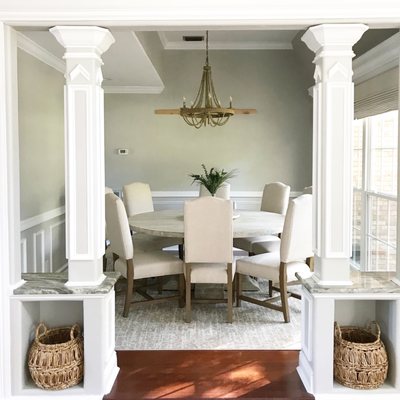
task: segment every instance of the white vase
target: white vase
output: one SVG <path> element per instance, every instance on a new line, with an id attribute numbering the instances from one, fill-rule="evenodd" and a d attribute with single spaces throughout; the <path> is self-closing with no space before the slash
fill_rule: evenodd
<path id="1" fill-rule="evenodd" d="M 217 190 L 215 194 L 215 197 L 221 198 L 226 200 L 230 199 L 230 184 L 228 183 L 223 183 Z M 207 196 L 211 196 L 211 193 L 202 185 L 200 185 L 199 190 L 199 197 Z"/>

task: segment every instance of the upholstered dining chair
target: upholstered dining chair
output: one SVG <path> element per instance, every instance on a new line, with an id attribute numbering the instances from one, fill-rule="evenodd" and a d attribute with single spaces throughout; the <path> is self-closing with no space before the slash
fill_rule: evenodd
<path id="1" fill-rule="evenodd" d="M 140 182 L 134 182 L 123 186 L 123 199 L 128 217 L 135 216 L 133 215 L 154 211 L 154 207 L 153 203 L 151 190 L 149 184 Z M 143 251 L 150 251 L 172 246 L 176 245 L 180 246 L 180 255 L 182 252 L 182 239 L 166 237 L 158 237 L 136 232 L 132 235 L 136 246 L 140 247 Z"/>
<path id="2" fill-rule="evenodd" d="M 107 237 L 107 232 L 106 223 L 105 225 L 105 251 L 107 251 L 108 246 L 109 248 L 110 243 L 109 239 Z M 106 254 L 104 254 L 103 259 L 103 271 L 106 271 L 107 267 L 107 258 Z M 105 195 L 107 195 L 109 193 L 113 193 L 113 190 L 109 187 L 105 186 Z"/>
<path id="3" fill-rule="evenodd" d="M 184 209 L 184 244 L 185 248 L 184 269 L 186 288 L 186 301 L 185 322 L 191 322 L 191 302 L 214 303 L 222 302 L 227 303 L 227 321 L 232 323 L 233 284 L 234 274 L 232 243 L 233 237 L 233 209 L 231 201 L 213 197 L 201 197 L 194 200 L 185 202 Z M 192 299 L 191 283 L 215 283 L 227 285 L 227 299 Z"/>
<path id="4" fill-rule="evenodd" d="M 107 232 L 112 244 L 112 250 L 118 257 L 114 265 L 115 270 L 121 272 L 122 276 L 127 279 L 127 283 L 123 316 L 128 316 L 131 303 L 156 302 L 177 299 L 183 300 L 183 288 L 184 284 L 183 275 L 183 262 L 178 258 L 160 250 L 150 252 L 136 251 L 135 252 L 125 208 L 121 199 L 114 194 L 106 194 L 105 199 L 106 220 L 107 226 Z M 135 281 L 139 279 L 154 277 L 170 276 L 173 275 L 179 275 L 179 295 L 156 298 L 152 297 L 139 286 L 135 286 Z M 145 300 L 139 301 L 132 301 L 134 291 L 143 296 Z"/>
<path id="5" fill-rule="evenodd" d="M 263 192 L 260 210 L 285 215 L 288 206 L 290 191 L 290 186 L 280 182 L 273 182 L 265 185 Z M 262 252 L 273 252 L 279 250 L 280 242 L 279 237 L 272 235 L 265 235 L 265 236 L 242 238 L 236 238 L 233 242 L 234 247 L 241 249 L 249 253 L 249 255 L 254 254 L 253 246 L 257 243 L 264 248 Z"/>
<path id="6" fill-rule="evenodd" d="M 300 298 L 298 294 L 288 293 L 287 286 L 299 283 L 294 273 L 301 273 L 302 276 L 307 277 L 312 274 L 312 196 L 308 194 L 299 197 L 291 201 L 288 208 L 281 237 L 280 252 L 267 253 L 238 259 L 236 263 L 236 271 L 237 275 L 236 284 L 236 298 L 237 306 L 240 306 L 241 299 L 261 306 L 283 312 L 285 322 L 290 322 L 288 299 L 289 296 Z M 273 287 L 280 292 L 280 296 L 267 299 L 263 301 L 243 295 L 241 291 L 240 275 L 248 275 L 279 283 L 279 287 Z M 280 297 L 281 305 L 273 304 Z"/>

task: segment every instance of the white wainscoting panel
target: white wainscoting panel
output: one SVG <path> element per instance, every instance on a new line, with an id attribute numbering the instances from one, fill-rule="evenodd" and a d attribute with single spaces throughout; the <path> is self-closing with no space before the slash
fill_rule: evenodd
<path id="1" fill-rule="evenodd" d="M 66 250 L 65 241 L 65 220 L 61 220 L 57 222 L 50 225 L 49 234 L 50 253 L 49 251 L 50 259 L 50 271 L 59 272 L 67 266 L 67 262 L 65 258 L 65 248 Z"/>
<path id="2" fill-rule="evenodd" d="M 23 273 L 27 272 L 27 238 L 22 238 L 20 244 L 21 242 L 21 272 Z"/>
<path id="3" fill-rule="evenodd" d="M 46 272 L 59 272 L 65 269 L 67 265 L 67 261 L 65 257 L 65 211 L 63 206 L 58 208 L 48 211 L 20 222 L 21 232 L 21 267 L 22 272 L 31 272 L 35 273 Z"/>
<path id="4" fill-rule="evenodd" d="M 41 229 L 33 234 L 33 259 L 34 271 L 37 272 L 46 272 L 45 269 L 45 245 L 44 230 Z"/>

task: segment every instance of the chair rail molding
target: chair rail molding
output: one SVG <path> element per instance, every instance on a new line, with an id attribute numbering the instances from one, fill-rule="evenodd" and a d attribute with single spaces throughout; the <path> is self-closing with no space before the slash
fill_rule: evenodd
<path id="1" fill-rule="evenodd" d="M 165 209 L 175 209 L 182 208 L 184 201 L 190 200 L 198 197 L 199 194 L 199 190 L 189 191 L 181 190 L 183 191 L 153 191 L 152 194 L 154 206 L 156 210 Z M 249 210 L 259 210 L 261 205 L 262 191 L 231 191 L 230 196 L 234 202 L 236 209 Z M 296 191 L 292 191 L 289 197 L 294 198 L 300 196 L 303 192 Z M 118 189 L 113 191 L 117 193 L 122 193 L 122 190 Z"/>
<path id="2" fill-rule="evenodd" d="M 46 222 L 51 219 L 58 217 L 64 214 L 65 214 L 65 206 L 61 206 L 61 207 L 56 208 L 26 219 L 21 221 L 20 228 L 21 231 L 23 231 Z"/>
<path id="3" fill-rule="evenodd" d="M 355 84 L 359 84 L 393 68 L 398 67 L 399 63 L 400 45 L 400 31 L 383 42 L 382 42 L 353 61 L 353 73 L 354 71 L 353 79 Z"/>

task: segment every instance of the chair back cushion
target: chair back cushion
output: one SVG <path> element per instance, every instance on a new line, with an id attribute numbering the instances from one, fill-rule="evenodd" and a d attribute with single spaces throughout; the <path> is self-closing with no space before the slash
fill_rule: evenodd
<path id="1" fill-rule="evenodd" d="M 213 197 L 201 197 L 194 200 L 185 202 L 184 211 L 184 233 L 185 255 L 185 262 L 192 263 L 196 262 L 199 263 L 228 263 L 232 262 L 233 256 L 232 245 L 233 247 L 233 207 L 231 201 Z"/>
<path id="2" fill-rule="evenodd" d="M 266 184 L 264 188 L 263 193 L 261 207 L 261 211 L 272 212 L 285 215 L 287 210 L 289 200 L 290 190 L 290 186 L 284 184 L 280 182 L 273 182 L 275 183 Z"/>
<path id="3" fill-rule="evenodd" d="M 218 188 L 215 194 L 215 197 L 220 198 L 227 200 L 230 199 L 230 184 L 225 182 Z M 210 196 L 211 196 L 211 193 L 202 185 L 200 185 L 199 190 L 199 197 Z"/>
<path id="4" fill-rule="evenodd" d="M 312 246 L 312 195 L 306 194 L 290 201 L 287 212 L 281 237 L 281 245 L 280 249 L 281 261 L 286 263 L 294 261 L 303 261 L 308 257 L 313 257 Z"/>
<path id="5" fill-rule="evenodd" d="M 112 193 L 114 193 L 112 188 L 105 186 L 105 194 Z"/>
<path id="6" fill-rule="evenodd" d="M 105 211 L 106 217 L 107 237 L 110 241 L 112 251 L 120 257 L 126 260 L 133 258 L 133 245 L 127 216 L 123 202 L 119 197 L 112 193 L 105 195 Z"/>
<path id="7" fill-rule="evenodd" d="M 140 182 L 135 182 L 123 186 L 123 196 L 124 202 L 128 217 L 134 216 L 134 215 L 142 213 L 150 212 L 154 211 L 152 196 L 150 187 L 148 184 Z"/>

